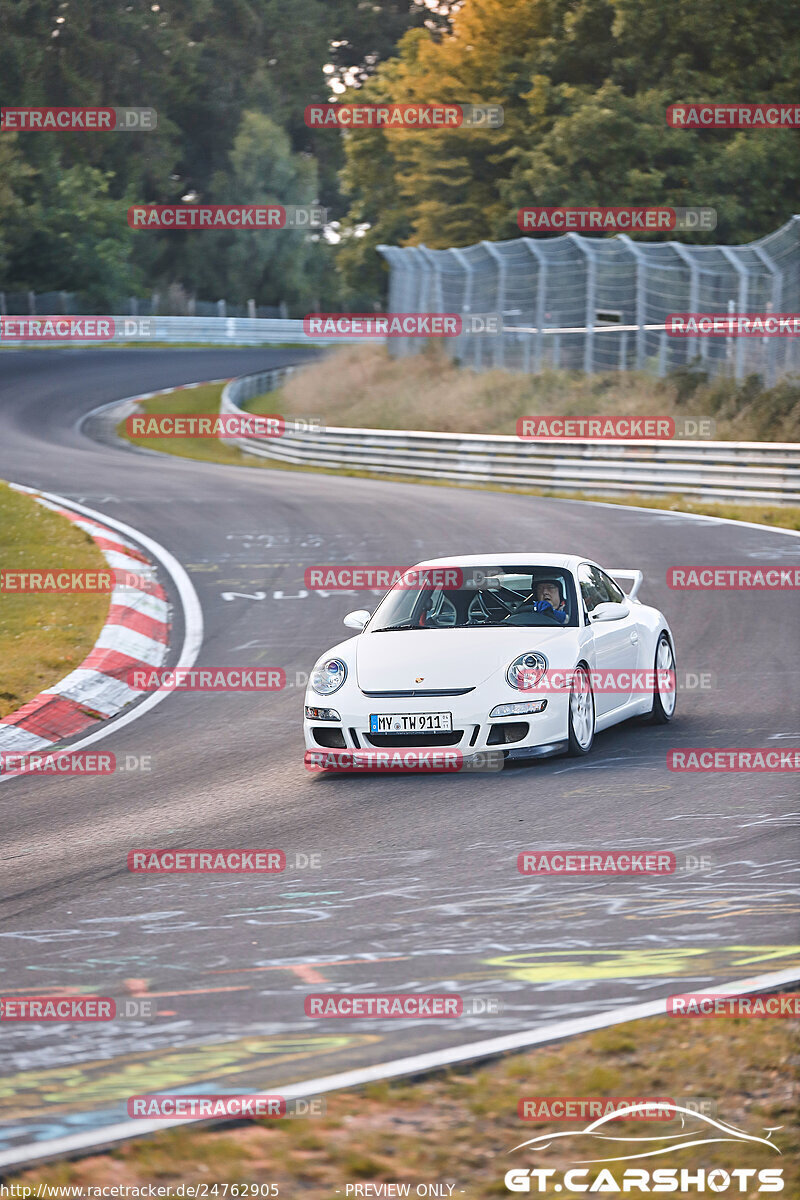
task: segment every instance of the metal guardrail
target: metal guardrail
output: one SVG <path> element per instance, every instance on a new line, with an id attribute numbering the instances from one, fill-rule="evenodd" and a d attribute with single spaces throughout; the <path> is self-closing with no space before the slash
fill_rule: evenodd
<path id="1" fill-rule="evenodd" d="M 349 337 L 338 335 L 334 337 L 310 336 L 304 332 L 304 322 L 298 319 L 219 317 L 177 317 L 169 316 L 135 317 L 129 315 L 109 316 L 108 320 L 115 320 L 117 332 L 111 339 L 101 341 L 93 340 L 65 339 L 63 344 L 82 346 L 113 345 L 154 342 L 259 345 L 281 343 L 319 345 L 338 344 L 344 342 L 356 343 L 377 340 L 358 336 Z M 4 341 L 0 336 L 0 346 L 58 345 L 61 341 L 44 342 L 40 339 Z"/>
<path id="2" fill-rule="evenodd" d="M 316 430 L 294 427 L 287 421 L 285 435 L 274 439 L 239 438 L 236 443 L 247 454 L 300 465 L 359 469 L 370 472 L 553 490 L 577 490 L 610 497 L 683 495 L 695 499 L 755 503 L 800 504 L 800 443 L 778 443 L 632 440 L 608 442 L 569 439 L 530 443 L 508 435 L 459 434 L 332 427 Z M 221 413 L 236 414 L 248 400 L 278 386 L 295 368 L 288 367 L 231 380 L 222 391 Z"/>

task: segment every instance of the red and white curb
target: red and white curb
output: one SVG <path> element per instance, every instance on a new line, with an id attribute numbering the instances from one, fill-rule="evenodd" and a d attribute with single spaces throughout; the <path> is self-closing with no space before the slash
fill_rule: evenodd
<path id="1" fill-rule="evenodd" d="M 142 666 L 163 667 L 169 653 L 170 609 L 164 589 L 156 582 L 154 564 L 133 542 L 99 521 L 76 513 L 31 488 L 11 484 L 12 489 L 29 495 L 39 504 L 59 514 L 92 536 L 112 570 L 136 576 L 136 586 L 116 586 L 112 591 L 108 617 L 93 648 L 81 665 L 56 684 L 37 695 L 16 712 L 0 719 L 0 751 L 23 753 L 39 751 L 114 716 L 146 693 L 125 683 L 129 670 Z"/>

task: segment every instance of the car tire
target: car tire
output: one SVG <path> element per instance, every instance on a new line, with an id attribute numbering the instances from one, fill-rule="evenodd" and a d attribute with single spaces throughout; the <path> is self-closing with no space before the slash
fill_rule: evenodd
<path id="1" fill-rule="evenodd" d="M 675 688 L 671 692 L 659 688 L 659 672 L 665 670 L 675 671 L 675 658 L 670 641 L 666 633 L 662 632 L 659 637 L 656 649 L 654 667 L 656 675 L 653 696 L 653 705 L 649 720 L 654 724 L 668 724 L 672 719 L 675 712 L 677 696 Z"/>
<path id="2" fill-rule="evenodd" d="M 573 682 L 570 693 L 568 712 L 568 755 L 576 757 L 589 754 L 593 744 L 596 718 L 594 700 L 588 671 L 585 666 L 579 665 L 573 673 Z M 576 687 L 578 679 L 581 683 Z"/>

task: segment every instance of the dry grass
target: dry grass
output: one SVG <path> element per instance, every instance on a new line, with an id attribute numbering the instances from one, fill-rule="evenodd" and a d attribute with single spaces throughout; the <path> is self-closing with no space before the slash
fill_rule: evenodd
<path id="1" fill-rule="evenodd" d="M 107 615 L 110 598 L 108 594 L 13 594 L 0 591 L 0 717 L 10 714 L 42 690 L 49 687 L 81 663 L 94 644 Z M 106 568 L 106 561 L 90 536 L 63 517 L 38 505 L 34 500 L 0 482 L 0 566 L 8 570 L 64 568 L 95 570 Z"/>
<path id="2" fill-rule="evenodd" d="M 644 373 L 586 374 L 553 369 L 534 376 L 498 370 L 479 372 L 454 365 L 440 345 L 429 343 L 422 354 L 393 359 L 382 345 L 347 346 L 294 374 L 279 391 L 247 405 L 254 412 L 280 412 L 289 415 L 320 416 L 326 425 L 492 434 L 515 434 L 517 418 L 530 414 L 710 417 L 716 422 L 715 436 L 721 440 L 800 441 L 800 381 L 762 392 L 753 380 L 737 384 L 731 380 L 704 382 L 702 376 L 685 370 L 661 381 Z"/>
<path id="3" fill-rule="evenodd" d="M 502 1181 L 507 1168 L 535 1164 L 521 1151 L 509 1156 L 509 1149 L 542 1132 L 582 1128 L 582 1122 L 551 1124 L 519 1120 L 516 1103 L 523 1096 L 589 1096 L 699 1098 L 714 1100 L 718 1117 L 760 1137 L 765 1127 L 784 1126 L 772 1138 L 782 1151 L 781 1157 L 755 1145 L 712 1145 L 631 1165 L 662 1167 L 785 1168 L 785 1197 L 800 1196 L 799 1136 L 792 1120 L 797 1098 L 797 1022 L 785 1020 L 686 1020 L 652 1018 L 502 1059 L 476 1068 L 458 1068 L 414 1082 L 379 1083 L 358 1091 L 331 1094 L 324 1117 L 247 1124 L 218 1130 L 180 1128 L 125 1145 L 111 1153 L 23 1172 L 13 1182 L 80 1186 L 155 1183 L 174 1189 L 179 1183 L 276 1183 L 281 1197 L 331 1200 L 346 1194 L 346 1185 L 361 1182 L 408 1182 L 413 1196 L 417 1182 L 454 1181 L 454 1198 L 464 1194 L 476 1200 L 509 1195 Z M 565 1140 L 571 1148 L 540 1155 L 534 1163 L 566 1170 L 587 1146 Z M 617 1122 L 613 1133 L 658 1134 L 676 1131 L 676 1125 Z M 753 1186 L 736 1196 L 755 1197 Z M 686 1200 L 686 1192 L 670 1193 L 678 1200 Z"/>
<path id="4" fill-rule="evenodd" d="M 599 499 L 607 502 L 688 512 L 800 530 L 800 507 L 690 501 L 679 494 L 650 499 L 635 495 L 625 498 L 600 497 L 585 493 L 536 488 L 506 488 L 489 485 L 468 484 L 477 489 L 588 500 Z M 374 401 L 360 396 L 350 399 L 347 412 L 329 410 L 332 402 L 319 398 L 323 395 L 319 364 L 314 364 L 291 378 L 286 386 L 248 403 L 248 411 L 322 417 L 322 424 L 362 425 L 381 427 L 379 413 L 365 408 Z M 297 466 L 243 454 L 238 448 L 214 438 L 128 438 L 121 422 L 116 428 L 119 436 L 150 449 L 209 462 L 258 468 L 344 474 L 348 476 L 389 480 L 407 480 L 409 476 L 377 474 L 348 468 L 341 470 Z M 217 414 L 223 385 L 217 384 L 183 390 L 163 392 L 139 404 L 140 410 L 145 413 Z M 370 380 L 364 371 L 387 367 L 374 347 L 366 347 L 368 353 L 356 365 L 360 386 L 369 394 Z M 434 428 L 418 414 L 412 414 L 407 422 L 386 420 L 382 428 Z M 339 395 L 340 375 L 329 367 L 325 373 L 335 396 Z M 427 486 L 457 487 L 462 485 L 451 481 L 425 479 Z M 388 360 L 388 369 L 402 380 L 406 377 L 395 362 Z M 596 404 L 585 407 L 586 412 L 607 411 Z M 504 376 L 520 386 L 520 376 Z M 487 380 L 500 373 L 491 373 L 474 379 Z M 386 400 L 386 412 L 390 416 L 395 412 Z M 346 356 L 362 347 L 341 351 Z M 448 365 L 444 372 L 449 377 L 453 371 Z M 512 432 L 516 416 L 509 418 Z M 623 382 L 631 377 L 620 376 Z"/>

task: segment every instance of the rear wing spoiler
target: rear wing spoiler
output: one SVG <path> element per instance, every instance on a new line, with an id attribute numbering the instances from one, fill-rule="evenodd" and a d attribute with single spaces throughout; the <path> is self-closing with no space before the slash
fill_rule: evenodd
<path id="1" fill-rule="evenodd" d="M 626 594 L 629 599 L 636 599 L 639 590 L 644 578 L 642 570 L 632 569 L 609 569 L 607 573 L 616 579 L 632 581 L 632 585 Z"/>

